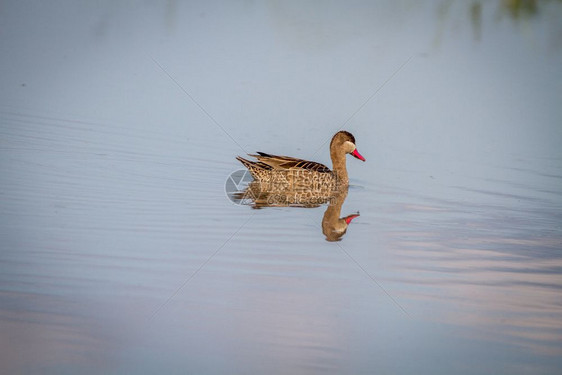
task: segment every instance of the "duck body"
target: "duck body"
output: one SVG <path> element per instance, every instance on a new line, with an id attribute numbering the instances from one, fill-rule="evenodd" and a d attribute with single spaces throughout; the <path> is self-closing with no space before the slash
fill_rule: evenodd
<path id="1" fill-rule="evenodd" d="M 346 131 L 339 131 L 332 138 L 330 145 L 330 154 L 333 166 L 333 170 L 320 163 L 291 157 L 268 154 L 261 152 L 248 155 L 257 159 L 257 161 L 251 161 L 238 156 L 237 159 L 248 169 L 255 181 L 259 183 L 261 191 L 274 192 L 285 192 L 289 191 L 315 193 L 330 196 L 329 192 L 337 191 L 342 187 L 347 187 L 349 182 L 346 166 L 346 154 L 350 154 L 362 161 L 366 161 L 357 150 L 355 143 L 355 139 L 352 134 Z"/>
<path id="2" fill-rule="evenodd" d="M 328 167 L 322 164 L 305 160 L 283 156 L 274 155 L 258 152 L 257 155 L 250 154 L 259 161 L 255 162 L 239 157 L 236 158 L 248 169 L 255 181 L 261 185 L 263 190 L 271 192 L 280 192 L 290 190 L 308 190 L 319 191 L 324 189 L 329 190 L 337 184 L 337 177 Z"/>

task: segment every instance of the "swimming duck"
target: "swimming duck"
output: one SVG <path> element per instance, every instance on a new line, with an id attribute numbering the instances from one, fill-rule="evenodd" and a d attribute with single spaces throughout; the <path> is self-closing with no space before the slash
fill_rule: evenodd
<path id="1" fill-rule="evenodd" d="M 248 169 L 255 181 L 267 186 L 267 191 L 285 191 L 289 189 L 293 190 L 306 191 L 334 190 L 348 186 L 349 182 L 346 166 L 346 154 L 350 154 L 360 160 L 365 161 L 364 157 L 358 152 L 353 135 L 346 131 L 339 131 L 332 138 L 330 145 L 330 155 L 332 160 L 333 170 L 320 163 L 291 157 L 274 155 L 260 152 L 248 156 L 256 157 L 257 161 L 251 161 L 238 156 L 237 159 Z"/>

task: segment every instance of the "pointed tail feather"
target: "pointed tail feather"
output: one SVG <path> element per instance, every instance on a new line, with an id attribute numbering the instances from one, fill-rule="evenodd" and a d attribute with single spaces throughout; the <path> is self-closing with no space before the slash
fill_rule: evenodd
<path id="1" fill-rule="evenodd" d="M 242 163 L 247 169 L 252 170 L 250 169 L 254 166 L 255 162 L 250 161 L 239 156 L 237 156 L 236 159 Z"/>

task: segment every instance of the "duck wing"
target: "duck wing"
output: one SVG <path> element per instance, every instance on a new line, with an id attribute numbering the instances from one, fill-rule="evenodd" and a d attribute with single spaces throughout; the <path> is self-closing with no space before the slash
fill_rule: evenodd
<path id="1" fill-rule="evenodd" d="M 258 155 L 252 154 L 249 156 L 255 157 L 258 161 L 258 163 L 266 165 L 270 167 L 270 169 L 282 170 L 287 169 L 303 169 L 323 173 L 327 173 L 331 172 L 328 167 L 320 163 L 305 160 L 291 157 L 268 154 L 262 152 L 258 152 Z"/>

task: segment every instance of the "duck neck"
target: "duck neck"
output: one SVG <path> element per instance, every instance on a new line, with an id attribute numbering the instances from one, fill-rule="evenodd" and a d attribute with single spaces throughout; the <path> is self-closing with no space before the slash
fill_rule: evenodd
<path id="1" fill-rule="evenodd" d="M 333 171 L 336 176 L 338 183 L 344 186 L 348 186 L 348 175 L 346 167 L 346 154 L 340 151 L 331 149 L 330 154 L 332 161 L 333 167 Z"/>

